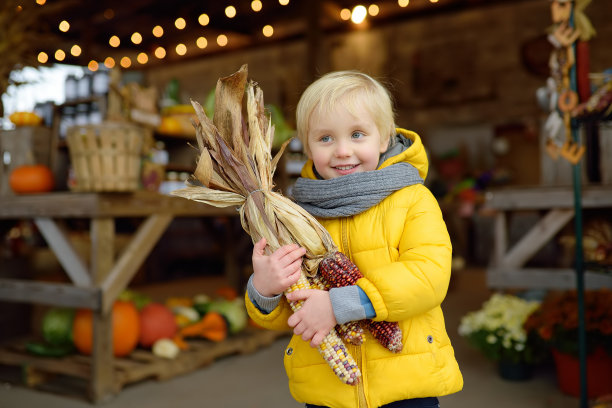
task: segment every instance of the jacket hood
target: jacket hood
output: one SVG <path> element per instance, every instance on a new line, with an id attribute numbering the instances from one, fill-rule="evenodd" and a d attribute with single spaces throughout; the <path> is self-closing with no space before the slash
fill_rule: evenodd
<path id="1" fill-rule="evenodd" d="M 381 162 L 377 168 L 383 168 L 399 162 L 407 162 L 413 165 L 418 171 L 422 179 L 425 180 L 428 172 L 428 161 L 426 151 L 418 134 L 414 132 L 400 128 L 396 128 L 397 135 L 395 144 L 381 155 Z M 301 177 L 313 179 L 317 178 L 314 169 L 313 162 L 309 159 L 302 168 Z"/>

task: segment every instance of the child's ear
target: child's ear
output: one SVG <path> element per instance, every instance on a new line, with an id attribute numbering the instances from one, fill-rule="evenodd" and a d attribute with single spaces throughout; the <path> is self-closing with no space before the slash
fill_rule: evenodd
<path id="1" fill-rule="evenodd" d="M 379 151 L 380 153 L 384 153 L 389 147 L 389 138 L 386 138 L 386 140 L 382 140 L 381 138 L 380 148 Z"/>

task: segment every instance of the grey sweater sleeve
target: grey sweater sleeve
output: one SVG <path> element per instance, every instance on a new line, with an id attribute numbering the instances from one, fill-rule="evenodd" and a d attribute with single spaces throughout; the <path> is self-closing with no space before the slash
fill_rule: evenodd
<path id="1" fill-rule="evenodd" d="M 281 299 L 282 294 L 271 297 L 262 296 L 252 284 L 253 275 L 251 275 L 247 283 L 247 293 L 249 298 L 258 309 L 264 314 L 268 314 L 277 307 Z"/>
<path id="2" fill-rule="evenodd" d="M 359 287 L 355 285 L 333 288 L 329 290 L 330 299 L 335 317 L 338 324 L 342 324 L 351 321 L 361 320 L 366 318 L 366 312 L 359 295 Z"/>

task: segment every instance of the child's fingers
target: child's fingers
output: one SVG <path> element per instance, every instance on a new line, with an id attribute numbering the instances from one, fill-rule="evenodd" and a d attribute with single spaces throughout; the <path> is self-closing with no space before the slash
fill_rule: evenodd
<path id="1" fill-rule="evenodd" d="M 296 260 L 301 258 L 306 252 L 305 248 L 301 247 L 296 244 L 289 244 L 291 245 L 286 245 L 279 248 L 273 255 L 275 257 L 280 260 L 289 264 Z"/>
<path id="2" fill-rule="evenodd" d="M 326 335 L 326 334 L 321 332 L 317 332 L 312 338 L 310 345 L 314 348 L 319 346 L 323 341 Z"/>
<path id="3" fill-rule="evenodd" d="M 287 299 L 291 301 L 305 300 L 309 297 L 310 297 L 313 291 L 312 289 L 301 289 L 286 294 Z"/>

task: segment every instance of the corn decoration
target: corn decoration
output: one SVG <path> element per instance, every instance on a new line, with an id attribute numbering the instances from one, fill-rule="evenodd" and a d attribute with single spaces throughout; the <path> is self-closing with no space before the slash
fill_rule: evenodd
<path id="1" fill-rule="evenodd" d="M 173 195 L 219 207 L 238 206 L 242 226 L 254 243 L 265 237 L 267 241 L 266 252 L 270 254 L 284 245 L 296 243 L 306 249 L 300 278 L 297 284 L 289 288 L 287 292 L 304 288 L 312 288 L 309 277 L 316 275 L 319 264 L 323 258 L 337 249 L 330 235 L 315 218 L 291 200 L 274 191 L 272 177 L 281 155 L 287 143 L 282 146 L 278 154 L 272 159 L 271 152 L 274 129 L 264 108 L 263 93 L 252 81 L 247 81 L 248 70 L 245 64 L 234 74 L 218 80 L 215 92 L 215 109 L 212 121 L 207 117 L 201 105 L 192 100 L 197 119 L 194 123 L 200 156 L 194 174 L 187 182 L 187 187 L 172 192 Z M 341 381 L 351 385 L 357 384 L 362 374 L 341 339 L 333 329 L 317 349 Z M 290 306 L 297 311 L 302 303 L 296 302 Z M 246 94 L 246 116 L 243 110 L 243 98 Z"/>
<path id="2" fill-rule="evenodd" d="M 360 322 L 353 321 L 341 324 L 337 324 L 335 328 L 337 333 L 344 341 L 357 346 L 362 345 L 365 340 L 364 328 L 358 323 Z M 323 280 L 320 275 L 316 275 L 309 279 L 313 286 L 318 289 L 324 290 L 328 290 L 332 287 L 328 283 Z"/>
<path id="3" fill-rule="evenodd" d="M 319 270 L 321 276 L 327 283 L 333 287 L 341 287 L 356 284 L 357 280 L 363 276 L 355 264 L 341 252 L 337 251 L 330 256 L 326 258 L 320 263 Z M 366 319 L 361 322 L 380 343 L 384 347 L 395 353 L 399 352 L 403 349 L 402 340 L 402 332 L 397 322 L 379 321 L 374 321 Z"/>

